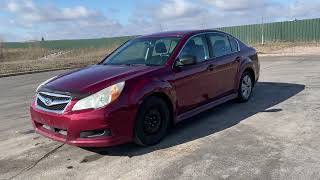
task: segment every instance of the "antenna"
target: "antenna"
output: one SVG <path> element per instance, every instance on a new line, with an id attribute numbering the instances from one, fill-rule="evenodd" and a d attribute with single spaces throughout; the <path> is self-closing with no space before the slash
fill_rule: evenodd
<path id="1" fill-rule="evenodd" d="M 162 24 L 159 24 L 160 31 L 162 32 L 163 30 L 163 28 Z"/>
<path id="2" fill-rule="evenodd" d="M 264 16 L 262 15 L 261 29 L 261 44 L 264 45 Z"/>

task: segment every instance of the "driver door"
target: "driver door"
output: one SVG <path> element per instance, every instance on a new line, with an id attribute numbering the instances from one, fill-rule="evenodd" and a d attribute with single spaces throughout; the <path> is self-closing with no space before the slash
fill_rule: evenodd
<path id="1" fill-rule="evenodd" d="M 184 56 L 193 56 L 196 60 L 196 64 L 190 65 L 180 66 L 175 69 L 175 80 L 174 84 L 176 92 L 178 109 L 177 109 L 179 114 L 183 113 L 196 107 L 206 102 L 209 98 L 209 91 L 207 79 L 208 77 L 207 64 L 206 60 L 209 59 L 209 54 L 207 42 L 205 36 L 201 35 L 192 38 L 187 41 L 184 47 L 181 51 L 177 59 L 177 61 Z"/>

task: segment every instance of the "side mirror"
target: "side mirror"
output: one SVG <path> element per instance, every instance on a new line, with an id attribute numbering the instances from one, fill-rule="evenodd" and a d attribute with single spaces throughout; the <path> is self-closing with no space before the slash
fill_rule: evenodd
<path id="1" fill-rule="evenodd" d="M 187 55 L 185 56 L 183 56 L 176 61 L 176 66 L 183 66 L 192 65 L 196 64 L 196 58 L 195 56 Z"/>

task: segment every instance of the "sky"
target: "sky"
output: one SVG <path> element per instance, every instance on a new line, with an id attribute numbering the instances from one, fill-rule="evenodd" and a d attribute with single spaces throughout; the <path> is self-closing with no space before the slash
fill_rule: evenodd
<path id="1" fill-rule="evenodd" d="M 202 29 L 249 24 L 261 23 L 263 18 L 265 22 L 284 21 L 297 19 L 320 18 L 320 0 L 71 0 L 57 0 L 53 1 L 45 0 L 0 0 L 0 39 L 4 41 L 17 41 L 40 40 L 43 36 L 46 40 L 65 39 L 83 39 L 109 37 L 128 35 L 140 35 L 163 31 L 193 29 Z"/>

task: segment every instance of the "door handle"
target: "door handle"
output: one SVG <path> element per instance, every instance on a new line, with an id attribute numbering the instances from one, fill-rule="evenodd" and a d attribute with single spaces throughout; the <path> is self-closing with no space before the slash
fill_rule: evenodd
<path id="1" fill-rule="evenodd" d="M 213 71 L 215 67 L 215 65 L 211 65 L 213 64 L 209 65 L 207 68 L 207 71 Z"/>

